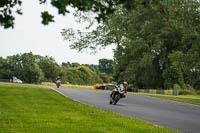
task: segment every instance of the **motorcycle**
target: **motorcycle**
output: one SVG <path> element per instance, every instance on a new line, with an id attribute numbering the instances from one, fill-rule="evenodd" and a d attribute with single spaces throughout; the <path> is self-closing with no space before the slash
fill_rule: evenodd
<path id="1" fill-rule="evenodd" d="M 61 83 L 61 81 L 60 80 L 56 80 L 56 84 L 57 88 L 59 88 Z"/>
<path id="2" fill-rule="evenodd" d="M 127 89 L 122 86 L 118 86 L 120 87 L 116 86 L 115 89 L 113 89 L 110 95 L 110 104 L 115 104 L 113 105 L 117 104 L 117 103 L 120 99 L 121 98 L 125 98 L 126 97 Z"/>

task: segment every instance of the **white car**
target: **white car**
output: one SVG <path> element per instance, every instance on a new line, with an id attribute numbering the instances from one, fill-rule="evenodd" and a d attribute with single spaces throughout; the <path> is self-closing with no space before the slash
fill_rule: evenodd
<path id="1" fill-rule="evenodd" d="M 16 79 L 16 83 L 23 83 L 20 79 Z"/>

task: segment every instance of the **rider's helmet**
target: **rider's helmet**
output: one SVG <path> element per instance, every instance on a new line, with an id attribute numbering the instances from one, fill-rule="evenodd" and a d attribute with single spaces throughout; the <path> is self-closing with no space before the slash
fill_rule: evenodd
<path id="1" fill-rule="evenodd" d="M 56 79 L 56 80 L 60 80 L 61 79 L 59 75 Z"/>
<path id="2" fill-rule="evenodd" d="M 124 90 L 127 92 L 127 82 L 125 80 L 123 83 Z"/>
<path id="3" fill-rule="evenodd" d="M 122 83 L 125 85 L 127 85 L 127 82 L 125 81 Z"/>
<path id="4" fill-rule="evenodd" d="M 121 86 L 127 86 L 127 82 L 125 81 L 123 82 L 122 82 L 118 85 Z"/>

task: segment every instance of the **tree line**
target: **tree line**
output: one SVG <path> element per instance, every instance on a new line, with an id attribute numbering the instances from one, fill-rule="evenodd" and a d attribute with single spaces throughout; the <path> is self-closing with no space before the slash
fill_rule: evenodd
<path id="1" fill-rule="evenodd" d="M 65 29 L 62 31 L 62 35 L 66 40 L 73 41 L 71 48 L 80 51 L 86 48 L 93 50 L 110 45 L 116 45 L 116 48 L 114 52 L 114 68 L 113 75 L 115 80 L 119 82 L 126 80 L 132 87 L 137 88 L 165 89 L 176 88 L 184 89 L 191 88 L 200 89 L 200 38 L 200 2 L 197 0 L 90 0 L 86 2 L 79 0 L 75 1 L 71 0 L 64 2 L 61 0 L 52 1 L 51 4 L 58 9 L 58 13 L 64 15 L 68 12 L 67 7 L 70 5 L 83 13 L 88 12 L 96 13 L 96 19 L 100 24 L 97 29 L 90 32 L 75 32 L 71 29 Z M 21 4 L 22 0 L 0 1 L 0 24 L 5 28 L 13 27 L 14 25 L 13 8 Z M 46 11 L 44 11 L 41 15 L 43 19 L 41 23 L 46 24 L 53 21 L 53 16 Z M 86 20 L 94 17 L 82 16 Z M 40 0 L 41 4 L 48 2 L 46 0 Z M 20 14 L 20 10 L 15 11 Z M 31 67 L 37 68 L 37 65 Z"/>
<path id="2" fill-rule="evenodd" d="M 91 32 L 77 32 L 70 29 L 65 29 L 61 32 L 64 39 L 71 41 L 71 48 L 80 51 L 86 48 L 93 50 L 94 48 L 103 47 L 110 45 L 116 45 L 116 48 L 114 52 L 114 79 L 119 82 L 126 81 L 134 88 L 155 89 L 169 89 L 173 88 L 177 89 L 186 89 L 195 88 L 196 90 L 200 89 L 200 14 L 200 2 L 196 0 L 159 0 L 155 1 L 151 0 L 147 1 L 135 0 L 130 2 L 136 6 L 128 10 L 126 8 L 119 6 L 114 13 L 107 18 L 105 22 L 99 25 L 96 29 Z"/>
<path id="3" fill-rule="evenodd" d="M 28 83 L 38 83 L 46 81 L 51 82 L 55 82 L 55 81 L 58 76 L 62 79 L 62 83 L 67 83 L 83 85 L 92 85 L 98 83 L 107 83 L 111 81 L 112 79 L 112 75 L 113 69 L 112 65 L 113 61 L 108 59 L 100 59 L 99 61 L 99 65 L 87 64 L 72 63 L 68 62 L 64 62 L 60 65 L 57 64 L 55 60 L 51 57 L 45 56 L 35 55 L 30 52 L 30 53 L 19 54 L 11 56 L 7 56 L 9 57 L 5 58 L 0 57 L 0 79 L 10 79 L 14 76 L 22 80 L 23 82 Z"/>

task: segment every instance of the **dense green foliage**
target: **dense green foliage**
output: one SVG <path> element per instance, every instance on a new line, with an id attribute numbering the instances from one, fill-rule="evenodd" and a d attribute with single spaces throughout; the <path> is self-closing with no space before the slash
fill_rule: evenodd
<path id="1" fill-rule="evenodd" d="M 38 83 L 44 81 L 55 82 L 56 78 L 59 76 L 61 77 L 62 83 L 67 83 L 83 85 L 92 85 L 97 83 L 110 82 L 112 78 L 107 74 L 103 74 L 99 73 L 99 65 L 88 64 L 82 65 L 78 63 L 64 63 L 60 66 L 57 64 L 55 60 L 51 57 L 45 56 L 45 57 L 37 55 L 33 55 L 32 53 L 25 53 L 23 54 L 19 54 L 11 56 L 9 56 L 5 59 L 1 57 L 0 58 L 0 79 L 10 79 L 14 76 L 22 80 L 23 82 L 28 83 Z M 109 71 L 109 69 L 107 70 L 104 71 Z"/>
<path id="2" fill-rule="evenodd" d="M 197 84 L 200 80 L 199 67 L 200 62 L 198 59 L 200 56 L 200 50 L 199 39 L 200 33 L 199 29 L 200 27 L 199 23 L 200 21 L 199 2 L 191 1 L 166 1 L 168 2 L 163 2 L 158 5 L 151 4 L 148 9 L 144 10 L 141 6 L 129 13 L 125 13 L 123 19 L 120 15 L 114 18 L 113 20 L 121 18 L 121 23 L 118 22 L 118 28 L 124 29 L 122 35 L 126 37 L 118 48 L 115 52 L 115 60 L 121 65 L 116 65 L 116 77 L 120 77 L 120 75 L 126 75 L 131 72 L 131 75 L 127 77 L 121 76 L 129 81 L 134 84 L 135 87 L 140 88 L 172 88 L 174 84 L 179 84 L 181 88 L 185 88 L 187 86 L 184 84 L 189 84 L 196 89 L 200 88 Z M 125 30 L 130 29 L 132 30 Z M 127 27 L 125 25 L 126 23 Z"/>
<path id="3" fill-rule="evenodd" d="M 117 82 L 126 81 L 132 86 L 136 88 L 140 88 L 159 89 L 157 88 L 169 89 L 173 88 L 175 84 L 179 85 L 181 89 L 188 89 L 188 85 L 196 89 L 200 89 L 200 29 L 200 2 L 195 0 L 186 1 L 174 0 L 166 0 L 168 1 L 161 0 L 144 2 L 140 0 L 135 0 L 134 2 L 136 6 L 128 11 L 124 8 L 119 7 L 117 11 L 107 19 L 105 23 L 97 27 L 97 29 L 87 33 L 85 32 L 75 32 L 69 28 L 62 31 L 64 38 L 74 42 L 70 47 L 79 51 L 88 48 L 92 50 L 99 47 L 105 47 L 114 43 L 117 47 L 114 52 L 114 77 Z"/>
<path id="4" fill-rule="evenodd" d="M 75 8 L 79 11 L 97 13 L 97 20 L 105 20 L 97 28 L 91 32 L 75 32 L 71 29 L 63 29 L 62 34 L 66 40 L 74 41 L 70 48 L 80 51 L 86 48 L 93 50 L 115 44 L 116 48 L 114 52 L 114 72 L 102 62 L 103 69 L 99 67 L 89 65 L 89 68 L 97 73 L 101 72 L 109 74 L 114 73 L 114 77 L 117 82 L 126 81 L 133 87 L 138 88 L 148 88 L 155 89 L 159 88 L 168 89 L 175 88 L 177 84 L 179 89 L 189 90 L 190 86 L 198 90 L 200 87 L 200 33 L 200 2 L 196 0 L 148 0 L 150 1 L 142 0 L 90 0 L 86 2 L 79 0 L 52 0 L 51 3 L 54 7 L 58 9 L 58 13 L 64 15 L 68 12 L 67 8 L 69 5 Z M 23 67 L 41 79 L 43 77 L 49 79 L 54 80 L 55 76 L 50 77 L 46 76 L 45 72 L 39 70 L 43 68 L 39 64 L 39 69 L 37 63 L 38 62 L 24 63 L 23 60 L 16 56 L 17 57 L 9 59 L 18 63 L 14 67 L 4 59 L 0 59 L 1 77 L 10 77 L 10 75 L 18 75 L 23 78 L 26 74 L 21 72 Z M 0 23 L 4 28 L 8 28 L 14 26 L 14 19 L 11 8 L 12 9 L 21 4 L 21 0 L 14 0 L 6 1 L 0 1 Z M 46 11 L 42 12 L 43 24 L 47 24 L 53 21 L 53 16 Z M 60 71 L 60 75 L 68 74 L 64 68 L 65 67 L 76 67 L 81 65 L 75 62 L 72 66 L 68 64 L 62 64 L 62 68 Z M 45 4 L 47 0 L 40 0 L 41 4 Z M 28 69 L 31 64 L 31 70 L 37 71 L 39 72 L 32 72 Z M 110 69 L 107 73 L 104 68 L 108 68 Z M 16 13 L 21 14 L 20 8 Z M 59 67 L 55 64 L 53 68 Z M 67 81 L 67 77 L 63 78 Z M 9 67 L 9 69 L 4 68 Z"/>
<path id="5" fill-rule="evenodd" d="M 37 59 L 39 67 L 41 68 L 44 74 L 45 80 L 46 81 L 54 81 L 59 74 L 60 76 L 61 71 L 60 67 L 55 61 L 55 60 L 51 57 L 44 56 L 46 57 L 39 56 L 39 59 Z"/>
<path id="6" fill-rule="evenodd" d="M 65 63 L 63 62 L 61 66 L 62 66 L 63 69 L 62 70 L 61 76 L 64 81 L 68 81 L 70 83 L 74 84 L 87 85 L 91 85 L 97 83 L 110 83 L 113 79 L 111 75 L 113 74 L 113 61 L 108 59 L 100 59 L 99 61 L 99 65 L 87 64 L 82 64 L 82 65 L 78 63 L 71 63 L 69 62 Z"/>
<path id="7" fill-rule="evenodd" d="M 99 70 L 101 73 L 112 74 L 113 74 L 113 60 L 105 59 L 100 59 L 99 62 Z"/>
<path id="8" fill-rule="evenodd" d="M 80 67 L 71 68 L 67 68 L 64 70 L 66 74 L 66 81 L 67 81 L 72 84 L 87 85 L 92 85 L 96 83 L 103 83 L 102 79 L 94 72 L 89 69 L 88 67 L 84 66 L 78 66 Z"/>
<path id="9" fill-rule="evenodd" d="M 10 79 L 14 76 L 15 76 L 21 79 L 25 82 L 29 83 L 38 82 L 42 81 L 44 78 L 44 74 L 40 67 L 39 66 L 36 60 L 36 56 L 35 56 L 31 53 L 25 53 L 21 55 L 19 54 L 12 56 L 8 56 L 7 59 L 2 59 L 5 61 L 0 63 L 1 65 L 2 63 L 0 70 L 3 70 L 3 73 L 0 73 L 0 78 Z"/>
<path id="10" fill-rule="evenodd" d="M 102 79 L 104 83 L 111 83 L 113 81 L 113 77 L 105 73 L 100 73 L 98 74 L 101 79 Z"/>
<path id="11" fill-rule="evenodd" d="M 82 64 L 83 65 L 89 67 L 93 72 L 98 73 L 105 73 L 109 75 L 112 75 L 113 73 L 113 60 L 109 59 L 107 59 L 103 58 L 105 59 L 99 59 L 99 65 L 89 64 Z M 80 66 L 80 65 L 82 65 L 76 62 L 72 63 L 68 62 L 64 62 L 60 65 L 64 68 L 69 68 L 73 67 L 72 68 Z"/>

